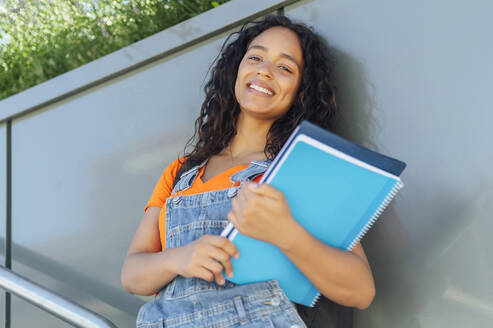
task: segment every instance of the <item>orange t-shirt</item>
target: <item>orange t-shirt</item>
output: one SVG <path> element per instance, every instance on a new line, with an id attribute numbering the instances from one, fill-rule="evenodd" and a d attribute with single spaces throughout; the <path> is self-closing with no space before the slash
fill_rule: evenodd
<path id="1" fill-rule="evenodd" d="M 175 176 L 181 165 L 183 158 L 178 159 L 173 162 L 166 168 L 156 185 L 152 194 L 144 210 L 145 212 L 148 207 L 154 206 L 162 208 L 159 215 L 159 224 L 158 222 L 162 250 L 165 250 L 166 233 L 165 214 L 165 203 L 167 198 L 170 197 Z M 199 171 L 197 177 L 190 188 L 186 189 L 181 195 L 190 195 L 229 188 L 232 184 L 230 177 L 234 174 L 248 167 L 248 164 L 233 167 L 226 170 L 213 177 L 204 183 L 201 178 L 205 169 L 205 164 Z M 254 181 L 258 182 L 261 177 L 259 175 Z"/>

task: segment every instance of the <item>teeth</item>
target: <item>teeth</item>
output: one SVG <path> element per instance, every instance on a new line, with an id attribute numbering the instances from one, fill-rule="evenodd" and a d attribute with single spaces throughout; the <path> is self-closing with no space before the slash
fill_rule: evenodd
<path id="1" fill-rule="evenodd" d="M 268 90 L 264 88 L 258 86 L 254 84 L 250 84 L 250 88 L 254 89 L 261 92 L 265 93 L 269 95 L 273 95 L 271 94 L 273 93 Z"/>

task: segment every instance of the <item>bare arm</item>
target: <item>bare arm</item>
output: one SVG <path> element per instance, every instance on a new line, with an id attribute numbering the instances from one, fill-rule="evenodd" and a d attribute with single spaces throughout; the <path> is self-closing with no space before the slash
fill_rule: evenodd
<path id="1" fill-rule="evenodd" d="M 325 244 L 314 237 L 293 219 L 287 203 L 282 193 L 269 185 L 248 184 L 247 188 L 242 188 L 232 202 L 232 210 L 227 217 L 240 232 L 251 237 L 271 243 L 280 248 L 284 253 L 326 297 L 342 305 L 366 309 L 371 303 L 375 294 L 375 290 L 373 276 L 365 254 L 360 244 L 356 245 L 351 253 L 337 249 Z"/>
<path id="2" fill-rule="evenodd" d="M 178 275 L 186 277 L 195 277 L 209 281 L 215 281 L 219 284 L 224 284 L 223 269 L 229 276 L 233 274 L 230 256 L 236 256 L 238 252 L 233 243 L 226 238 L 218 236 L 206 235 L 184 246 L 162 251 L 160 242 L 158 224 L 160 207 L 149 207 L 145 213 L 131 244 L 122 268 L 121 277 L 122 286 L 130 293 L 142 295 L 151 295 L 157 292 Z"/>
<path id="3" fill-rule="evenodd" d="M 375 294 L 374 282 L 372 273 L 362 246 L 358 243 L 351 252 L 340 250 L 332 247 L 323 243 L 314 237 L 298 224 L 294 221 L 292 226 L 286 227 L 286 236 L 283 243 L 278 246 L 284 253 L 305 275 L 323 295 L 339 304 L 355 307 L 361 309 L 366 309 L 371 303 Z M 296 235 L 296 239 L 291 237 Z"/>
<path id="4" fill-rule="evenodd" d="M 160 207 L 149 207 L 145 213 L 130 246 L 122 268 L 121 277 L 122 286 L 130 293 L 142 295 L 151 295 L 157 292 L 164 286 L 177 276 L 176 270 L 173 259 L 173 250 L 165 251 L 161 251 L 161 245 L 159 236 L 158 221 L 160 211 Z"/>

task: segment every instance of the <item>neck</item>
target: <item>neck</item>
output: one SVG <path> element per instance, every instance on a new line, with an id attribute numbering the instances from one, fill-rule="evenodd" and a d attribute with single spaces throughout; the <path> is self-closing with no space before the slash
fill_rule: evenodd
<path id="1" fill-rule="evenodd" d="M 233 158 L 236 158 L 256 154 L 265 159 L 264 150 L 266 143 L 267 134 L 273 122 L 263 120 L 259 120 L 240 114 L 237 123 L 237 133 L 233 138 L 229 146 L 229 150 Z"/>

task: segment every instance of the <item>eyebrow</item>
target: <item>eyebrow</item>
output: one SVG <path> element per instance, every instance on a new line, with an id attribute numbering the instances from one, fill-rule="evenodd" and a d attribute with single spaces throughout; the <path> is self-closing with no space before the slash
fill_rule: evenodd
<path id="1" fill-rule="evenodd" d="M 281 57 L 283 57 L 295 63 L 298 68 L 299 71 L 301 71 L 301 69 L 300 65 L 296 59 L 290 55 L 285 53 L 281 53 Z M 247 49 L 247 51 L 253 48 L 258 49 L 265 51 L 269 50 L 265 47 L 260 45 L 253 45 Z"/>

